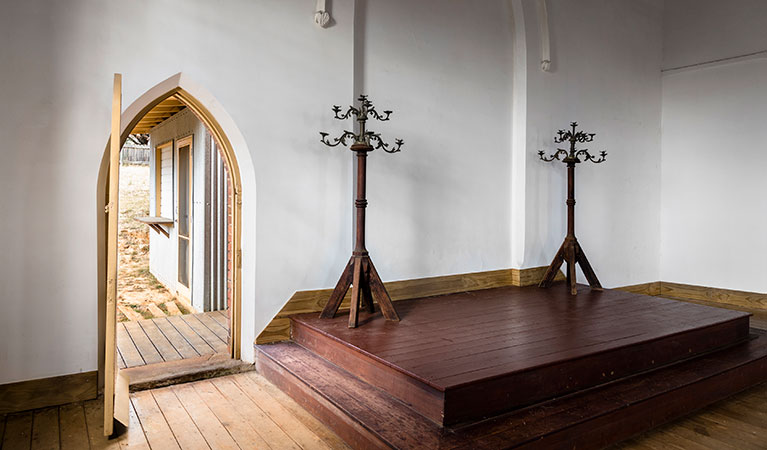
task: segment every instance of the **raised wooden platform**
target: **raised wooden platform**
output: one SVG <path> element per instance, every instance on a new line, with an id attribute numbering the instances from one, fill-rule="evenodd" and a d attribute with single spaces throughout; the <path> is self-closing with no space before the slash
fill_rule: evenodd
<path id="1" fill-rule="evenodd" d="M 293 317 L 293 339 L 297 343 L 395 396 L 438 424 L 450 424 L 477 419 L 606 382 L 743 341 L 748 335 L 748 314 L 616 291 L 593 292 L 585 288 L 576 299 L 563 289 L 547 290 L 535 288 L 506 287 L 397 303 L 403 320 L 399 323 L 386 322 L 379 314 L 368 317 L 363 332 L 348 328 L 343 317 L 328 321 L 311 314 Z"/>
<path id="2" fill-rule="evenodd" d="M 293 316 L 293 343 L 259 346 L 257 369 L 313 411 L 354 446 L 389 445 L 400 448 L 441 447 L 504 448 L 544 441 L 550 444 L 576 431 L 592 438 L 578 442 L 591 448 L 606 445 L 710 403 L 767 378 L 767 337 L 749 339 L 749 314 L 617 291 L 592 292 L 585 288 L 575 299 L 560 285 L 548 290 L 510 287 L 398 302 L 401 323 L 386 323 L 377 313 L 363 318 L 359 329 L 349 330 L 344 317 L 322 321 L 314 315 Z M 607 435 L 594 435 L 596 428 Z"/>

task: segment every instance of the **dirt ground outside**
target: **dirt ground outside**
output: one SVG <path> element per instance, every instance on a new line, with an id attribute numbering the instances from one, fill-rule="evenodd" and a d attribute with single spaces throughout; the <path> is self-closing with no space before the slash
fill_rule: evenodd
<path id="1" fill-rule="evenodd" d="M 165 316 L 191 313 L 195 312 L 189 304 L 179 300 L 149 272 L 149 235 L 151 231 L 148 225 L 138 222 L 135 218 L 149 215 L 150 169 L 148 165 L 121 165 L 120 170 L 119 194 L 118 261 L 118 321 L 142 320 Z"/>

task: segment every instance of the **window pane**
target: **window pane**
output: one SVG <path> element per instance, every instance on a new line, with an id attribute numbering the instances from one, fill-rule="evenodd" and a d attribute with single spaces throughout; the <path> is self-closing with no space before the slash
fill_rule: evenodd
<path id="1" fill-rule="evenodd" d="M 179 193 L 178 197 L 179 201 L 178 209 L 179 213 L 178 224 L 179 228 L 178 231 L 181 236 L 189 237 L 190 219 L 191 194 L 190 185 L 190 146 L 184 146 L 179 149 L 179 157 L 178 166 L 179 174 L 178 183 Z"/>

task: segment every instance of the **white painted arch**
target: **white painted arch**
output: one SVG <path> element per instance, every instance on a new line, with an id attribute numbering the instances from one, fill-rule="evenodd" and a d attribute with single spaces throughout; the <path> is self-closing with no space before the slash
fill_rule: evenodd
<path id="1" fill-rule="evenodd" d="M 234 284 L 232 320 L 233 336 L 233 356 L 248 362 L 254 362 L 255 318 L 256 227 L 256 186 L 255 173 L 250 152 L 242 134 L 232 118 L 210 92 L 183 73 L 177 73 L 149 89 L 127 107 L 121 115 L 121 147 L 133 128 L 144 115 L 155 106 L 172 95 L 176 95 L 200 118 L 221 145 L 226 161 L 231 170 L 234 193 L 233 221 L 234 227 L 233 248 Z M 105 335 L 104 313 L 106 301 L 106 257 L 107 237 L 106 216 L 104 212 L 107 196 L 109 156 L 108 139 L 100 168 L 97 187 L 99 335 L 99 373 L 103 374 Z"/>

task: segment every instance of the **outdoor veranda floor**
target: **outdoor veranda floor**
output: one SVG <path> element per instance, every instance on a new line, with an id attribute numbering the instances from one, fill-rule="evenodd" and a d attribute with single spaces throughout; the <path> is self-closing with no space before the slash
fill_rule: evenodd
<path id="1" fill-rule="evenodd" d="M 117 324 L 118 367 L 129 368 L 168 361 L 172 361 L 214 354 L 228 354 L 229 324 L 226 310 L 194 314 L 178 315 L 138 321 L 121 322 Z"/>

